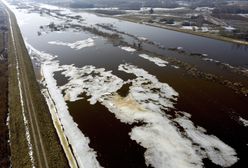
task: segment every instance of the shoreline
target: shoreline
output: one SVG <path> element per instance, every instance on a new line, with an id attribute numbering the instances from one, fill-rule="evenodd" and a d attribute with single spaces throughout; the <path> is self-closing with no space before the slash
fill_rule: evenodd
<path id="1" fill-rule="evenodd" d="M 165 29 L 182 33 L 190 34 L 193 35 L 207 38 L 222 41 L 232 43 L 239 45 L 243 45 L 248 46 L 248 42 L 240 40 L 234 39 L 227 37 L 222 36 L 213 34 L 205 33 L 191 31 L 169 26 L 165 26 L 157 24 L 145 22 L 140 22 L 134 19 L 126 18 L 122 16 L 113 16 L 103 15 L 106 17 L 110 17 L 115 18 L 121 20 L 127 21 L 139 24 L 146 25 L 159 28 Z"/>
<path id="2" fill-rule="evenodd" d="M 59 137 L 61 145 L 64 150 L 66 156 L 68 160 L 68 162 L 71 168 L 78 168 L 77 162 L 73 153 L 72 149 L 70 147 L 70 143 L 69 143 L 67 138 L 65 134 L 64 133 L 62 124 L 57 113 L 58 113 L 54 103 L 49 93 L 48 89 L 43 89 L 42 93 L 47 103 L 49 110 L 51 114 L 55 129 L 56 129 L 58 137 Z"/>

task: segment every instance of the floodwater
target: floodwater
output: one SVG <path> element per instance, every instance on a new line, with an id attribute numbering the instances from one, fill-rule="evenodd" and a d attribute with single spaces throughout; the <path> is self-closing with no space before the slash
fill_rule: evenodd
<path id="1" fill-rule="evenodd" d="M 225 42 L 128 22 L 87 13 L 43 5 L 30 4 L 24 8 L 24 4 L 16 4 L 11 6 L 17 18 L 22 33 L 33 60 L 34 68 L 45 72 L 46 85 L 55 103 L 57 96 L 63 96 L 66 106 L 70 115 L 83 135 L 89 139 L 88 143 L 92 159 L 102 167 L 111 168 L 176 167 L 233 167 L 247 167 L 248 139 L 247 129 L 248 109 L 248 99 L 245 94 L 239 92 L 240 87 L 248 88 L 248 78 L 246 74 L 248 66 L 248 47 Z M 199 72 L 204 72 L 216 75 L 217 79 L 211 80 L 202 75 L 194 75 Z M 75 158 L 82 161 L 86 167 L 98 167 L 97 164 L 91 164 L 84 160 L 84 156 Z M 49 74 L 56 81 L 56 88 L 49 87 Z M 236 83 L 236 90 L 222 83 L 226 80 Z M 134 44 L 138 46 L 138 39 L 143 39 L 142 48 L 134 50 Z M 72 142 L 73 153 L 81 152 L 81 145 L 77 150 Z M 54 56 L 52 60 L 41 56 L 45 53 Z M 61 91 L 61 95 L 52 94 L 52 89 L 57 89 Z M 198 68 L 193 73 L 186 68 Z M 148 60 L 140 56 L 140 54 L 147 54 Z M 207 57 L 214 60 L 210 61 L 203 60 Z M 69 142 L 73 139 L 68 132 Z M 109 36 L 118 33 L 118 37 Z M 100 31 L 92 31 L 94 27 Z M 177 50 L 171 48 L 182 47 Z M 38 60 L 37 55 L 43 58 Z M 104 24 L 106 27 L 98 26 Z M 179 52 L 183 48 L 183 52 Z M 191 53 L 199 53 L 195 55 Z M 237 85 L 238 81 L 241 85 Z M 69 128 L 65 126 L 65 130 Z"/>

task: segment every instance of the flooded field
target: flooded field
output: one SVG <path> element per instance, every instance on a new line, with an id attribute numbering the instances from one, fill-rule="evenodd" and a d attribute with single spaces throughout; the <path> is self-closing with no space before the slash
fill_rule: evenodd
<path id="1" fill-rule="evenodd" d="M 157 168 L 168 167 L 174 168 L 179 167 L 235 167 L 240 168 L 247 167 L 248 139 L 248 50 L 247 46 L 239 46 L 229 43 L 138 24 L 100 16 L 93 14 L 41 4 L 33 4 L 14 4 L 8 5 L 15 14 L 36 72 L 43 92 L 47 92 L 54 104 L 60 121 L 79 167 L 133 168 L 144 167 L 153 167 Z"/>

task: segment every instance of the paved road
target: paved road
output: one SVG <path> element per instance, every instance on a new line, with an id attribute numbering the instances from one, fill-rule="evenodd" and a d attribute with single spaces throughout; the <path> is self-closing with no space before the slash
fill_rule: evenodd
<path id="1" fill-rule="evenodd" d="M 17 69 L 17 76 L 19 81 L 20 81 L 19 85 L 20 93 L 21 94 L 20 98 L 23 99 L 24 107 L 24 111 L 27 119 L 30 124 L 30 129 L 29 127 L 30 132 L 31 140 L 33 148 L 35 164 L 34 166 L 36 167 L 45 168 L 49 168 L 46 152 L 40 130 L 41 130 L 39 125 L 37 121 L 37 115 L 32 97 L 31 95 L 30 88 L 29 80 L 27 74 L 28 73 L 26 67 L 25 69 L 24 58 L 22 57 L 27 56 L 21 52 L 24 46 L 22 46 L 19 40 L 18 34 L 16 31 L 16 27 L 12 26 L 16 24 L 11 20 L 13 19 L 10 14 L 8 10 L 6 8 L 6 13 L 9 19 L 10 31 L 12 39 L 14 51 L 14 55 L 16 59 Z"/>

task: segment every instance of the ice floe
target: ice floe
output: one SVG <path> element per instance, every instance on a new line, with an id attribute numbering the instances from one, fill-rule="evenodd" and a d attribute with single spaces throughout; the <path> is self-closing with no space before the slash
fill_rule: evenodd
<path id="1" fill-rule="evenodd" d="M 246 127 L 248 127 L 248 120 L 245 119 L 241 117 L 239 117 L 239 121 Z"/>
<path id="2" fill-rule="evenodd" d="M 63 70 L 60 66 L 57 60 L 51 60 L 51 58 L 55 58 L 55 56 L 42 52 L 39 51 L 35 49 L 29 45 L 29 46 L 33 53 L 32 55 L 36 57 L 39 57 L 39 59 L 44 61 L 41 64 L 41 70 L 44 78 L 44 82 L 43 83 L 48 90 L 50 95 L 53 100 L 55 104 L 56 110 L 57 108 L 59 118 L 64 129 L 64 132 L 73 150 L 73 153 L 76 158 L 78 164 L 80 168 L 86 167 L 97 168 L 101 167 L 96 158 L 96 152 L 92 149 L 89 146 L 89 144 L 90 140 L 86 137 L 84 135 L 78 127 L 78 125 L 74 122 L 72 117 L 71 117 L 66 103 L 63 96 L 61 89 L 57 86 L 57 82 L 54 78 L 54 74 L 55 72 Z"/>
<path id="3" fill-rule="evenodd" d="M 213 58 L 203 58 L 202 60 L 210 62 L 219 63 L 220 63 L 220 61 L 212 59 Z"/>
<path id="4" fill-rule="evenodd" d="M 25 43 L 26 47 L 28 50 L 30 57 L 40 63 L 42 63 L 53 60 L 56 58 L 58 57 L 56 55 L 52 55 L 38 50 L 36 49 L 28 43 L 26 41 Z"/>
<path id="5" fill-rule="evenodd" d="M 186 114 L 185 116 L 179 117 L 175 119 L 180 126 L 184 128 L 186 135 L 196 144 L 200 146 L 195 146 L 195 147 L 202 157 L 204 157 L 208 158 L 214 163 L 223 167 L 228 167 L 232 165 L 237 162 L 238 158 L 235 156 L 237 155 L 234 149 L 224 143 L 218 138 L 215 136 L 206 134 L 206 130 L 203 128 L 194 126 L 193 122 L 189 120 L 190 115 Z"/>
<path id="6" fill-rule="evenodd" d="M 90 47 L 94 46 L 94 39 L 92 38 L 87 38 L 89 39 L 79 41 L 72 43 L 57 41 L 52 41 L 47 43 L 55 45 L 67 46 L 73 49 L 79 50 L 83 48 Z"/>
<path id="7" fill-rule="evenodd" d="M 191 141 L 186 139 L 182 137 L 176 127 L 174 127 L 170 120 L 166 117 L 164 117 L 159 108 L 154 107 L 150 106 L 149 108 L 154 110 L 149 110 L 136 102 L 137 97 L 134 98 L 131 92 L 125 99 L 117 95 L 107 101 L 104 102 L 105 106 L 119 118 L 122 122 L 126 122 L 131 124 L 137 122 L 145 123 L 141 126 L 138 126 L 133 128 L 130 133 L 131 139 L 135 141 L 142 146 L 147 149 L 145 155 L 146 164 L 156 168 L 166 167 L 171 168 L 175 168 L 179 167 L 183 168 L 192 167 L 199 167 L 203 166 L 201 159 L 192 147 Z"/>
<path id="8" fill-rule="evenodd" d="M 181 67 L 175 65 L 171 65 L 173 68 L 178 69 Z"/>
<path id="9" fill-rule="evenodd" d="M 133 81 L 128 98 L 123 98 L 123 100 L 132 98 L 134 100 L 139 104 L 141 110 L 133 110 L 133 108 L 128 108 L 125 103 L 123 107 L 118 99 L 117 103 L 110 104 L 110 111 L 114 111 L 117 116 L 122 120 L 130 123 L 140 121 L 146 124 L 143 126 L 135 127 L 130 134 L 131 138 L 147 149 L 145 156 L 147 163 L 155 167 L 203 167 L 202 159 L 206 157 L 210 159 L 214 163 L 226 167 L 230 166 L 238 160 L 235 150 L 230 147 L 214 136 L 205 134 L 204 129 L 197 129 L 189 119 L 189 114 L 185 113 L 184 118 L 176 118 L 175 120 L 183 127 L 189 138 L 185 138 L 181 132 L 174 126 L 173 121 L 170 121 L 168 115 L 164 115 L 162 111 L 173 107 L 173 103 L 178 95 L 176 91 L 168 85 L 160 82 L 156 79 L 156 77 L 149 74 L 145 71 L 134 66 L 125 64 L 119 66 L 119 69 L 129 73 L 135 74 L 138 78 Z M 202 148 L 194 147 L 195 143 L 199 144 Z"/>
<path id="10" fill-rule="evenodd" d="M 196 128 L 190 120 L 189 114 L 184 113 L 183 117 L 177 117 L 173 119 L 166 112 L 174 108 L 178 95 L 178 93 L 171 87 L 168 84 L 159 82 L 157 78 L 146 71 L 133 65 L 127 64 L 121 64 L 118 69 L 127 73 L 135 74 L 136 78 L 125 82 L 121 79 L 111 73 L 111 71 L 106 71 L 102 68 L 97 68 L 93 66 L 87 66 L 80 68 L 70 65 L 59 66 L 63 70 L 62 74 L 69 78 L 69 82 L 60 88 L 65 94 L 65 98 L 70 101 L 75 101 L 83 98 L 81 93 L 85 93 L 90 97 L 89 102 L 94 105 L 97 101 L 106 107 L 122 122 L 130 124 L 137 123 L 144 123 L 140 126 L 135 126 L 130 133 L 130 137 L 143 147 L 147 149 L 145 153 L 146 164 L 156 168 L 165 167 L 181 168 L 194 167 L 203 167 L 203 159 L 208 158 L 214 163 L 226 167 L 230 166 L 235 163 L 237 159 L 235 150 L 230 147 L 214 136 L 206 134 L 203 128 Z M 131 83 L 127 97 L 121 97 L 117 92 L 125 83 Z M 179 131 L 177 124 L 185 130 Z"/>
<path id="11" fill-rule="evenodd" d="M 198 30 L 200 28 L 196 26 L 182 26 L 181 29 L 190 30 Z"/>
<path id="12" fill-rule="evenodd" d="M 181 50 L 181 51 L 185 49 L 182 47 L 176 47 L 177 50 Z"/>
<path id="13" fill-rule="evenodd" d="M 135 52 L 137 50 L 131 47 L 120 46 L 121 49 L 126 51 L 129 52 Z"/>
<path id="14" fill-rule="evenodd" d="M 156 57 L 152 57 L 146 54 L 139 54 L 139 56 L 152 62 L 161 67 L 165 67 L 168 63 L 168 62 Z"/>
<path id="15" fill-rule="evenodd" d="M 178 93 L 171 87 L 168 84 L 159 82 L 157 78 L 146 71 L 133 65 L 127 64 L 122 64 L 119 66 L 119 70 L 128 73 L 134 74 L 137 78 L 132 81 L 134 85 L 130 88 L 130 92 L 133 93 L 134 97 L 138 97 L 137 101 L 141 104 L 146 100 L 151 99 L 155 100 L 152 102 L 155 103 L 152 107 L 158 106 L 162 108 L 162 109 L 173 108 L 173 104 L 172 100 L 176 101 L 177 99 Z M 145 102 L 144 106 L 148 105 Z M 151 102 L 148 104 L 152 106 Z"/>
<path id="16" fill-rule="evenodd" d="M 222 28 L 226 29 L 224 30 L 231 31 L 235 30 L 237 29 L 231 26 L 226 26 Z"/>
<path id="17" fill-rule="evenodd" d="M 147 41 L 148 39 L 144 37 L 138 37 L 139 40 L 143 41 Z"/>
<path id="18" fill-rule="evenodd" d="M 86 92 L 87 96 L 91 96 L 89 100 L 91 104 L 95 104 L 99 99 L 105 95 L 111 94 L 111 93 L 115 92 L 121 88 L 123 84 L 123 80 L 113 75 L 112 75 L 111 71 L 107 71 L 106 72 L 104 68 L 97 68 L 93 66 L 85 66 L 81 68 L 78 68 L 72 65 L 65 65 L 60 67 L 63 69 L 62 75 L 63 74 L 69 78 L 69 82 L 65 85 L 60 88 L 65 91 L 65 98 L 66 100 L 75 101 L 79 99 L 84 98 L 79 95 Z"/>

